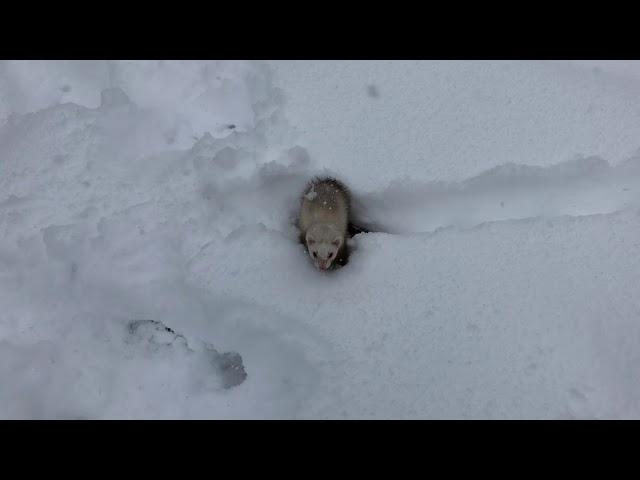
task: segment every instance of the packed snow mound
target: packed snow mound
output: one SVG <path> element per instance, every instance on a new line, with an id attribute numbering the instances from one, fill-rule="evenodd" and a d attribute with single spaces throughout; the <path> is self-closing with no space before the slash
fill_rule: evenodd
<path id="1" fill-rule="evenodd" d="M 421 141 L 394 142 L 385 150 L 365 142 L 375 128 L 381 138 L 390 133 L 362 113 L 358 118 L 341 94 L 323 98 L 305 131 L 299 123 L 305 103 L 297 104 L 305 83 L 307 76 L 283 78 L 283 67 L 249 62 L 1 62 L 0 71 L 0 353 L 0 418 L 640 418 L 639 298 L 635 289 L 640 277 L 640 157 L 608 143 L 579 155 L 585 145 L 580 134 L 553 158 L 525 161 L 552 147 L 534 142 L 521 156 L 508 157 L 500 146 L 501 132 L 509 132 L 509 145 L 526 145 L 528 121 L 518 130 L 511 115 L 502 115 L 483 94 L 471 111 L 485 111 L 492 126 L 490 162 L 469 163 L 451 141 L 449 170 L 442 163 L 386 161 L 392 145 L 395 159 L 410 158 Z M 355 250 L 347 267 L 328 273 L 315 271 L 297 238 L 293 222 L 306 181 L 318 174 L 334 174 L 353 188 L 355 214 L 375 231 L 354 237 Z M 540 89 L 555 67 L 510 63 L 513 75 L 497 75 L 503 64 L 476 65 L 453 62 L 450 66 L 426 63 L 425 69 L 446 74 L 453 99 L 474 101 L 475 96 L 462 90 L 471 84 L 493 92 L 496 77 L 516 93 L 525 71 L 537 70 Z M 363 102 L 375 103 L 391 116 L 427 105 L 436 95 L 392 97 L 388 81 L 402 74 L 404 66 L 364 64 L 371 74 L 387 72 L 387 80 L 365 88 L 368 79 L 341 65 L 343 88 L 364 89 Z M 556 79 L 568 102 L 557 106 L 555 95 L 528 101 L 533 114 L 565 125 L 566 104 L 577 104 L 595 87 L 585 79 L 576 90 L 570 65 L 560 64 Z M 619 131 L 631 133 L 633 116 L 615 100 L 629 97 L 635 86 L 602 78 L 601 105 L 609 114 L 619 113 Z M 474 138 L 475 124 L 464 123 L 445 101 L 432 115 L 444 125 L 433 139 L 436 151 L 444 138 Z M 349 144 L 334 129 L 362 119 Z M 600 125 L 597 120 L 582 120 L 586 131 Z"/>

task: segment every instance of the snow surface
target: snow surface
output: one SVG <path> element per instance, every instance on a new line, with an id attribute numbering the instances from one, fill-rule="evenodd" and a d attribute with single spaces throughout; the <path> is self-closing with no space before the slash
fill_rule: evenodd
<path id="1" fill-rule="evenodd" d="M 389 62 L 40 61 L 0 61 L 0 418 L 640 418 L 640 62 Z M 327 172 L 353 187 L 356 214 L 377 232 L 357 235 L 350 263 L 336 272 L 318 272 L 310 265 L 292 225 L 300 193 L 309 177 Z M 238 352 L 247 375 L 230 378 L 219 361 L 223 352 Z"/>

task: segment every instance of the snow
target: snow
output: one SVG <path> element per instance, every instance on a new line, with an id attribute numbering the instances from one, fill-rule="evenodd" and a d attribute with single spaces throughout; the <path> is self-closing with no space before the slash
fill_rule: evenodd
<path id="1" fill-rule="evenodd" d="M 637 287 L 640 277 L 640 62 L 457 62 L 31 61 L 2 61 L 0 71 L 0 418 L 640 418 L 640 298 Z M 332 273 L 315 271 L 298 240 L 292 222 L 306 181 L 321 173 L 336 176 L 352 187 L 355 213 L 376 232 L 356 235 L 349 265 Z"/>
<path id="2" fill-rule="evenodd" d="M 307 194 L 306 192 L 305 198 L 309 200 L 309 201 L 313 201 L 316 197 L 317 196 L 317 192 L 315 190 L 313 186 L 312 188 Z"/>
<path id="3" fill-rule="evenodd" d="M 578 155 L 602 157 L 615 165 L 637 152 L 640 132 L 640 111 L 638 104 L 640 67 L 637 62 L 615 63 L 608 62 L 592 63 L 520 61 L 390 61 L 274 61 L 274 79 L 287 95 L 286 113 L 301 135 L 301 143 L 319 163 L 350 178 L 353 187 L 376 190 L 393 180 L 410 179 L 421 182 L 439 181 L 460 181 L 506 163 L 548 167 Z M 371 85 L 375 86 L 377 98 L 370 97 Z"/>

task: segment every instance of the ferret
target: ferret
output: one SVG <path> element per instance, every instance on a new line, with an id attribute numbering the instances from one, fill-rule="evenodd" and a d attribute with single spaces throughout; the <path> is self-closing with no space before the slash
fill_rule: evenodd
<path id="1" fill-rule="evenodd" d="M 327 270 L 338 265 L 342 266 L 347 263 L 349 254 L 347 240 L 350 222 L 350 194 L 348 189 L 343 183 L 333 178 L 327 177 L 325 178 L 316 178 L 307 184 L 301 199 L 301 205 L 298 220 L 298 227 L 300 231 L 300 240 L 306 248 L 315 266 L 321 270 Z"/>

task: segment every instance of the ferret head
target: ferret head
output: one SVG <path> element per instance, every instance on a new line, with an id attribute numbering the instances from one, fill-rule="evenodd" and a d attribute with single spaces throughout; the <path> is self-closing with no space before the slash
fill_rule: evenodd
<path id="1" fill-rule="evenodd" d="M 308 230 L 306 234 L 306 242 L 309 253 L 316 267 L 322 270 L 328 269 L 336 257 L 341 247 L 344 240 L 343 236 L 338 229 L 330 225 L 313 225 Z"/>

